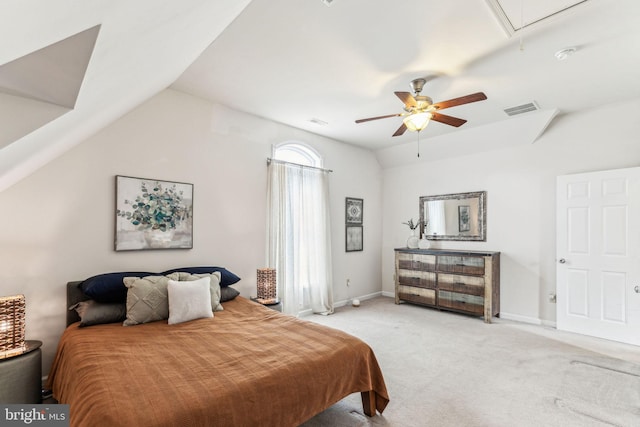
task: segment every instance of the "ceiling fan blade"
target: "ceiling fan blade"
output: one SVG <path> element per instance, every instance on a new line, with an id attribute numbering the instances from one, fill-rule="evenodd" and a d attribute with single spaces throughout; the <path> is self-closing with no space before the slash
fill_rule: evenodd
<path id="1" fill-rule="evenodd" d="M 394 92 L 397 97 L 404 103 L 406 107 L 416 107 L 417 105 L 415 98 L 408 92 Z"/>
<path id="2" fill-rule="evenodd" d="M 394 136 L 393 137 L 402 135 L 407 129 L 406 125 L 403 123 L 396 131 L 392 136 Z"/>
<path id="3" fill-rule="evenodd" d="M 401 116 L 403 114 L 399 113 L 397 114 L 393 114 L 375 117 L 368 118 L 356 120 L 355 123 L 361 123 L 376 120 L 393 117 Z"/>
<path id="4" fill-rule="evenodd" d="M 431 120 L 437 121 L 442 123 L 456 127 L 458 127 L 462 125 L 468 121 L 463 119 L 462 119 L 434 112 L 433 111 Z"/>
<path id="5" fill-rule="evenodd" d="M 482 92 L 478 92 L 473 94 L 445 101 L 439 102 L 432 105 L 437 109 L 444 109 L 456 106 L 465 104 L 479 101 L 487 99 L 486 95 Z"/>

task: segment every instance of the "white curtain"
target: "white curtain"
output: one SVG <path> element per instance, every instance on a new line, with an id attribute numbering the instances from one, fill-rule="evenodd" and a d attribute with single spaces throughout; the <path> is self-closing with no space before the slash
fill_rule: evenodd
<path id="1" fill-rule="evenodd" d="M 277 161 L 271 161 L 268 168 L 267 213 L 267 265 L 276 269 L 278 293 L 283 303 L 283 312 L 297 316 L 302 310 L 310 309 L 315 313 L 328 314 L 333 313 L 332 270 L 331 264 L 328 171 Z"/>
<path id="2" fill-rule="evenodd" d="M 428 228 L 426 233 L 430 235 L 436 234 L 441 235 L 446 235 L 446 224 L 445 205 L 444 200 L 437 200 L 435 201 L 429 201 L 427 204 L 427 208 Z"/>

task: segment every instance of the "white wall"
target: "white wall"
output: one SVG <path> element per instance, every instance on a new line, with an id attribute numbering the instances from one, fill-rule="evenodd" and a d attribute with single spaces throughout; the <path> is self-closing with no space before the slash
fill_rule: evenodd
<path id="1" fill-rule="evenodd" d="M 266 160 L 271 154 L 271 144 L 294 139 L 310 144 L 324 156 L 326 168 L 334 169 L 330 180 L 335 301 L 347 299 L 346 278 L 352 279 L 351 297 L 380 292 L 381 173 L 379 163 L 371 152 L 279 124 L 237 112 L 173 90 L 166 90 L 76 147 L 0 194 L 2 217 L 0 224 L 0 295 L 25 294 L 27 302 L 27 339 L 44 340 L 43 372 L 47 373 L 65 321 L 65 286 L 67 282 L 106 272 L 134 270 L 159 271 L 179 266 L 218 265 L 226 267 L 244 279 L 235 286 L 245 296 L 255 295 L 255 269 L 265 266 Z M 115 174 L 194 183 L 194 248 L 190 250 L 115 252 L 113 248 L 114 232 Z M 344 200 L 346 196 L 364 198 L 364 252 L 344 253 Z"/>
<path id="2" fill-rule="evenodd" d="M 501 313 L 512 318 L 533 322 L 554 323 L 556 306 L 548 301 L 548 294 L 555 293 L 555 209 L 556 175 L 638 166 L 640 162 L 640 119 L 640 99 L 630 102 L 606 106 L 581 113 L 559 116 L 535 143 L 448 159 L 415 163 L 415 154 L 409 156 L 405 166 L 388 168 L 383 171 L 383 216 L 382 275 L 384 292 L 393 292 L 394 248 L 406 246 L 409 229 L 401 224 L 411 217 L 418 218 L 419 196 L 487 190 L 487 242 L 439 242 L 440 247 L 449 249 L 490 250 L 501 252 Z M 422 143 L 421 159 L 429 159 L 429 147 L 426 141 Z M 393 150 L 406 151 L 405 146 L 386 151 L 385 155 L 394 156 Z"/>

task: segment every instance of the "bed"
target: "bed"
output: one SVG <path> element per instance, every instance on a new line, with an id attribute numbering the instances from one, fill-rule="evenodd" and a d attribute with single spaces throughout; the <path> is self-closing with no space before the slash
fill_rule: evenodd
<path id="1" fill-rule="evenodd" d="M 382 374 L 373 351 L 366 343 L 344 332 L 282 314 L 239 296 L 223 303 L 223 311 L 216 312 L 214 317 L 170 325 L 164 320 L 126 327 L 114 322 L 80 328 L 76 312 L 68 311 L 67 327 L 60 340 L 47 383 L 58 403 L 70 404 L 70 422 L 72 426 L 297 426 L 352 393 L 361 392 L 364 413 L 371 417 L 384 410 L 389 400 Z M 67 284 L 68 307 L 87 298 L 79 287 L 80 281 Z"/>

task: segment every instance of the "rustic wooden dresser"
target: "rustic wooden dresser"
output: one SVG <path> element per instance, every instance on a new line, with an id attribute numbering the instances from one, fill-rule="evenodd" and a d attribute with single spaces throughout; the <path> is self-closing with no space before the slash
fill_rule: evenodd
<path id="1" fill-rule="evenodd" d="M 491 323 L 491 317 L 499 315 L 500 299 L 500 252 L 453 250 L 397 248 L 395 252 L 395 303 L 407 302 L 484 317 L 485 323 Z"/>

